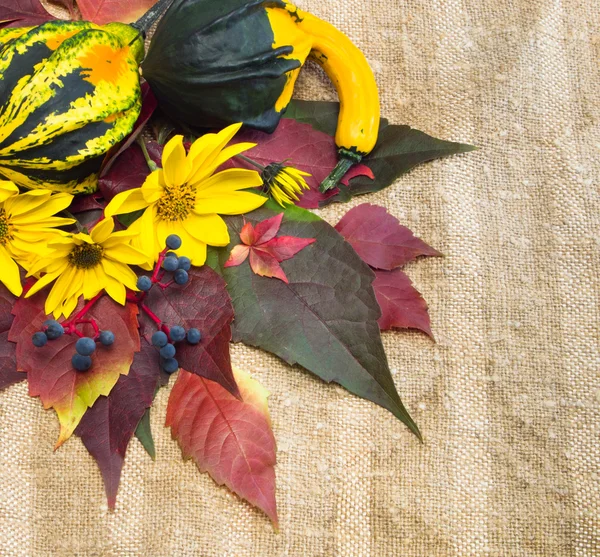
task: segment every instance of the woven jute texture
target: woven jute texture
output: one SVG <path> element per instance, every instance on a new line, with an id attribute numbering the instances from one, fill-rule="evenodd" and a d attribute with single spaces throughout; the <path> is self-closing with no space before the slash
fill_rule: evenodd
<path id="1" fill-rule="evenodd" d="M 429 302 L 436 343 L 415 332 L 388 332 L 382 336 L 398 390 L 425 435 L 423 446 L 389 413 L 258 350 L 234 345 L 233 363 L 251 372 L 271 391 L 270 404 L 278 447 L 277 492 L 282 531 L 275 534 L 266 517 L 182 460 L 180 450 L 163 426 L 169 388 L 160 392 L 151 418 L 157 445 L 157 462 L 152 462 L 135 438 L 128 450 L 116 512 L 108 512 L 99 470 L 77 437 L 52 452 L 58 432 L 57 417 L 28 395 L 25 383 L 0 393 L 0 555 L 4 557 L 60 556 L 229 557 L 298 556 L 382 557 L 547 556 L 600 556 L 600 193 L 600 4 L 593 0 L 304 0 L 300 5 L 339 26 L 366 52 L 381 90 L 383 112 L 393 123 L 406 123 L 441 138 L 475 143 L 479 151 L 421 166 L 386 191 L 353 201 L 381 204 L 446 257 L 418 261 L 406 270 Z M 334 90 L 316 69 L 308 67 L 297 87 L 298 98 L 335 99 Z M 350 206 L 335 205 L 319 213 L 334 224 Z"/>

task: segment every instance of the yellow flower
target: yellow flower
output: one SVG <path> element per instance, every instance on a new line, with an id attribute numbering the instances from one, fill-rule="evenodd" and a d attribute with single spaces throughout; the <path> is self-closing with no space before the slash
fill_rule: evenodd
<path id="1" fill-rule="evenodd" d="M 165 145 L 162 158 L 163 167 L 149 175 L 142 187 L 119 193 L 110 203 L 104 213 L 109 216 L 145 209 L 143 215 L 130 226 L 129 230 L 137 234 L 132 243 L 156 261 L 159 253 L 165 246 L 165 240 L 171 234 L 179 235 L 182 240 L 181 254 L 189 257 L 193 265 L 202 266 L 206 260 L 207 246 L 227 246 L 230 240 L 227 226 L 219 214 L 228 215 L 242 214 L 256 209 L 265 203 L 268 198 L 244 190 L 262 185 L 262 179 L 256 171 L 234 168 L 215 173 L 218 167 L 233 157 L 256 145 L 251 143 L 242 143 L 226 147 L 242 124 L 234 124 L 217 133 L 206 134 L 194 142 L 187 156 L 181 135 L 173 138 Z"/>
<path id="2" fill-rule="evenodd" d="M 311 174 L 299 170 L 293 167 L 285 166 L 281 163 L 272 163 L 265 168 L 262 173 L 264 184 L 277 203 L 284 207 L 297 201 L 304 190 L 310 189 L 303 176 L 311 176 Z"/>
<path id="3" fill-rule="evenodd" d="M 46 300 L 45 309 L 47 314 L 53 313 L 56 319 L 62 314 L 68 318 L 75 308 L 81 295 L 86 299 L 91 299 L 103 290 L 117 302 L 124 305 L 126 301 L 126 287 L 132 290 L 137 290 L 137 276 L 127 265 L 140 265 L 148 263 L 148 257 L 130 245 L 132 235 L 130 231 L 113 232 L 115 223 L 112 218 L 105 218 L 94 227 L 90 234 L 82 233 L 67 235 L 49 242 L 48 247 L 52 250 L 47 256 L 40 259 L 30 268 L 29 275 L 45 273 L 27 293 L 26 297 L 31 296 L 49 284 L 56 280 Z"/>
<path id="4" fill-rule="evenodd" d="M 35 190 L 20 195 L 16 185 L 8 181 L 0 181 L 0 280 L 16 296 L 22 295 L 22 287 L 17 263 L 28 270 L 32 260 L 36 255 L 42 255 L 47 251 L 45 247 L 48 241 L 63 234 L 57 227 L 73 224 L 75 220 L 53 216 L 57 213 L 67 208 L 73 199 L 72 195 L 64 193 L 53 195 L 48 190 Z"/>

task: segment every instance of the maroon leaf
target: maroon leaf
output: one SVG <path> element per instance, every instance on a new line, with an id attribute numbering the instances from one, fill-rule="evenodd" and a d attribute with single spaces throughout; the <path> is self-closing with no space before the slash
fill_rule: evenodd
<path id="1" fill-rule="evenodd" d="M 120 192 L 135 188 L 141 187 L 146 179 L 150 172 L 149 168 L 143 154 L 140 146 L 134 143 L 119 156 L 110 169 L 99 181 L 99 189 L 104 199 L 108 202 Z M 162 154 L 162 146 L 150 141 L 147 146 L 150 157 L 159 165 Z"/>
<path id="2" fill-rule="evenodd" d="M 69 211 L 73 214 L 77 214 L 91 211 L 104 210 L 106 203 L 102 201 L 102 197 L 95 193 L 92 194 L 76 196 L 69 208 Z"/>
<path id="3" fill-rule="evenodd" d="M 199 345 L 193 345 L 183 342 L 177 345 L 177 360 L 183 369 L 219 383 L 235 396 L 239 396 L 239 391 L 232 372 L 229 350 L 229 344 L 231 340 L 231 325 L 234 315 L 230 299 L 224 280 L 208 266 L 199 268 L 192 268 L 189 272 L 189 281 L 183 286 L 173 285 L 165 290 L 154 288 L 148 293 L 145 302 L 162 321 L 170 326 L 179 325 L 187 329 L 194 327 L 201 331 L 203 337 Z M 149 340 L 157 326 L 145 316 L 141 321 L 144 335 Z"/>
<path id="4" fill-rule="evenodd" d="M 409 328 L 421 330 L 433 338 L 427 304 L 419 292 L 415 289 L 407 275 L 399 269 L 389 271 L 375 270 L 376 278 L 373 285 L 377 300 L 383 313 L 378 321 L 381 330 L 387 330 L 395 328 Z"/>
<path id="5" fill-rule="evenodd" d="M 108 397 L 101 397 L 84 415 L 75 432 L 82 440 L 87 449 L 97 462 L 103 477 L 109 508 L 114 509 L 125 455 L 128 445 L 146 409 L 151 406 L 160 377 L 159 358 L 157 350 L 145 341 L 141 341 L 141 352 L 136 353 L 128 375 L 122 375 Z"/>
<path id="6" fill-rule="evenodd" d="M 26 379 L 26 374 L 17 371 L 15 344 L 8 341 L 8 334 L 14 318 L 11 312 L 17 298 L 9 292 L 4 285 L 0 283 L 0 391 L 10 386 Z"/>
<path id="7" fill-rule="evenodd" d="M 267 134 L 259 131 L 245 130 L 237 135 L 234 142 L 257 142 L 257 146 L 247 152 L 247 156 L 265 166 L 273 162 L 279 162 L 287 160 L 287 164 L 311 174 L 306 180 L 311 189 L 304 192 L 297 205 L 309 209 L 318 208 L 320 203 L 334 196 L 340 191 L 337 187 L 323 194 L 319 190 L 320 184 L 328 175 L 335 166 L 338 160 L 337 147 L 333 138 L 309 125 L 290 119 L 282 119 L 279 125 L 273 134 Z M 369 176 L 373 176 L 368 168 L 360 165 L 353 170 L 353 177 L 363 174 Z M 248 166 L 235 160 L 236 166 Z"/>
<path id="8" fill-rule="evenodd" d="M 10 22 L 6 25 L 0 23 L 0 27 L 24 27 L 35 26 L 56 19 L 44 9 L 39 0 L 0 0 L 0 22 Z"/>
<path id="9" fill-rule="evenodd" d="M 249 255 L 250 267 L 255 274 L 266 277 L 277 278 L 288 284 L 288 280 L 279 263 L 291 258 L 303 249 L 317 240 L 288 236 L 275 237 L 280 228 L 283 217 L 283 212 L 258 223 L 254 226 L 249 222 L 245 224 L 240 232 L 239 236 L 243 243 L 233 248 L 227 261 L 224 266 L 229 267 L 237 266 L 243 263 Z"/>
<path id="10" fill-rule="evenodd" d="M 421 256 L 440 256 L 440 253 L 415 236 L 408 228 L 401 225 L 396 218 L 389 214 L 385 208 L 369 204 L 362 204 L 348 211 L 335 227 L 338 232 L 348 241 L 363 260 L 374 268 L 390 270 L 400 266 Z"/>
<path id="11" fill-rule="evenodd" d="M 143 130 L 144 127 L 152 116 L 158 106 L 157 100 L 146 81 L 141 85 L 142 95 L 142 109 L 137 121 L 132 132 L 122 144 L 116 153 L 108 158 L 103 167 L 100 176 L 101 178 L 105 176 L 121 154 L 125 152 L 136 140 Z"/>

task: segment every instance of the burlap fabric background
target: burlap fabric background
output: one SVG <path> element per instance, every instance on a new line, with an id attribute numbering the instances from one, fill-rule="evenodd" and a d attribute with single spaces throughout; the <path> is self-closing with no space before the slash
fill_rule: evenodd
<path id="1" fill-rule="evenodd" d="M 29 396 L 24 383 L 0 394 L 0 556 L 21 556 L 349 556 L 600 556 L 600 349 L 599 345 L 600 203 L 600 5 L 594 0 L 343 0 L 304 0 L 300 5 L 337 24 L 365 51 L 380 83 L 383 111 L 394 123 L 407 123 L 439 137 L 478 144 L 480 151 L 422 166 L 386 191 L 354 201 L 380 204 L 447 256 L 411 264 L 407 271 L 429 302 L 437 345 L 420 333 L 385 333 L 384 341 L 398 390 L 426 436 L 421 446 L 391 414 L 257 350 L 234 346 L 233 361 L 254 374 L 271 392 L 270 405 L 279 447 L 277 473 L 281 532 L 276 535 L 265 517 L 180 459 L 180 451 L 163 426 L 168 390 L 160 392 L 152 418 L 159 456 L 154 464 L 135 439 L 128 450 L 116 512 L 108 512 L 98 468 L 76 437 L 55 453 L 51 451 L 59 429 L 54 415 Z M 303 98 L 334 98 L 331 87 L 314 68 L 303 75 L 296 94 Z M 320 213 L 334 224 L 349 207 L 336 205 Z"/>

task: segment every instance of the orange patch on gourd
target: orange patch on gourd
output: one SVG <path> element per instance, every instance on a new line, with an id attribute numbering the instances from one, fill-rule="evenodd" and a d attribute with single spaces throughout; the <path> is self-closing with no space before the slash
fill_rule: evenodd
<path id="1" fill-rule="evenodd" d="M 63 42 L 72 37 L 80 31 L 80 29 L 73 29 L 75 30 L 68 31 L 61 34 L 54 35 L 46 41 L 46 44 L 50 50 L 56 50 Z"/>
<path id="2" fill-rule="evenodd" d="M 91 83 L 96 87 L 101 81 L 105 81 L 115 84 L 119 79 L 128 69 L 127 57 L 129 53 L 129 46 L 116 50 L 107 45 L 96 45 L 94 48 L 78 58 L 82 69 L 81 74 L 83 79 Z"/>

